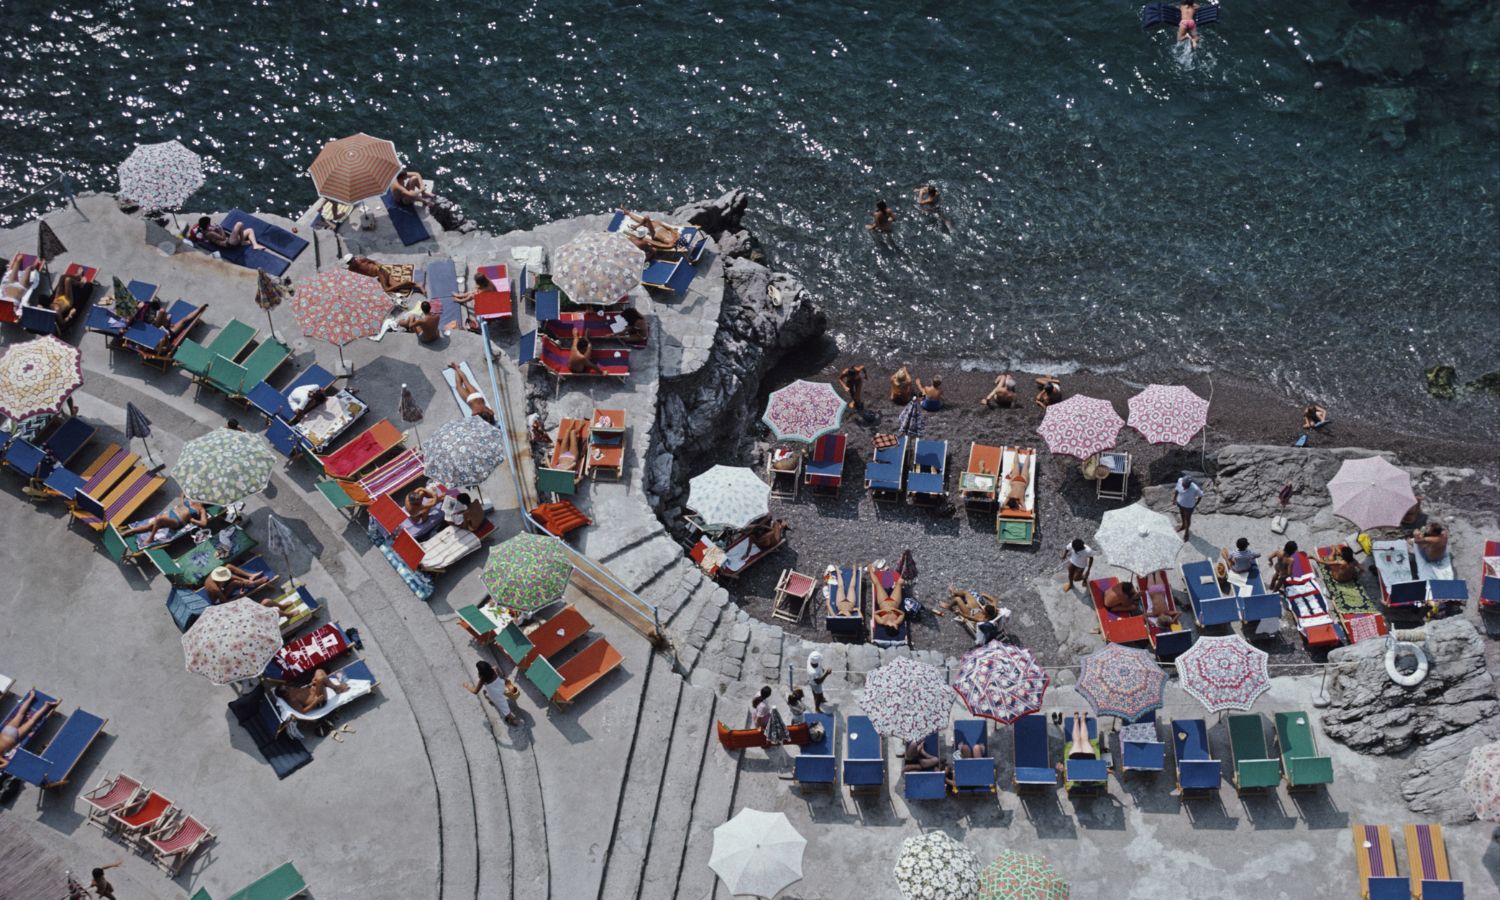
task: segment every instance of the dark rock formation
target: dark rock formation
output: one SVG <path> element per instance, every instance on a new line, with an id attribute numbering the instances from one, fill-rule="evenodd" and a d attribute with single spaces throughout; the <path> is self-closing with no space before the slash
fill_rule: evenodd
<path id="1" fill-rule="evenodd" d="M 1365 75 L 1384 77 L 1402 77 L 1410 75 L 1423 67 L 1424 59 L 1418 38 L 1406 24 L 1389 18 L 1369 18 L 1361 21 L 1348 31 L 1338 52 L 1338 60 L 1348 68 Z"/>
<path id="2" fill-rule="evenodd" d="M 749 201 L 749 194 L 741 189 L 733 189 L 715 199 L 699 201 L 679 207 L 671 213 L 670 220 L 696 225 L 721 244 L 723 234 L 741 231 L 741 221 Z"/>
<path id="3" fill-rule="evenodd" d="M 1429 394 L 1439 399 L 1450 400 L 1456 396 L 1457 373 L 1453 366 L 1445 365 L 1437 365 L 1429 368 L 1424 372 L 1427 383 L 1427 390 Z"/>
<path id="4" fill-rule="evenodd" d="M 467 218 L 461 207 L 454 200 L 436 194 L 433 201 L 429 206 L 429 210 L 434 219 L 446 232 L 455 233 L 469 233 L 477 230 L 477 225 Z"/>

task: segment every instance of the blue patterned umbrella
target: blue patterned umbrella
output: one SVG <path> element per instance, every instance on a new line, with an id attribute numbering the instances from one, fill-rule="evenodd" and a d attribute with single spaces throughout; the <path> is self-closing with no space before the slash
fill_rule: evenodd
<path id="1" fill-rule="evenodd" d="M 504 435 L 500 430 L 477 416 L 449 422 L 438 428 L 425 447 L 425 466 L 428 477 L 434 481 L 454 487 L 480 485 L 504 459 Z"/>
<path id="2" fill-rule="evenodd" d="M 900 657 L 872 671 L 867 677 L 865 688 L 859 695 L 860 705 L 880 734 L 899 738 L 904 741 L 921 739 L 947 726 L 953 699 L 942 672 L 930 665 L 918 662 L 906 657 Z"/>
<path id="3" fill-rule="evenodd" d="M 1085 657 L 1075 689 L 1088 701 L 1097 716 L 1115 716 L 1132 721 L 1163 705 L 1167 676 L 1148 651 L 1111 644 Z"/>
<path id="4" fill-rule="evenodd" d="M 1037 663 L 1029 650 L 998 642 L 991 642 L 982 647 L 969 651 L 963 657 L 953 686 L 971 713 L 1008 724 L 1040 708 L 1050 677 Z"/>

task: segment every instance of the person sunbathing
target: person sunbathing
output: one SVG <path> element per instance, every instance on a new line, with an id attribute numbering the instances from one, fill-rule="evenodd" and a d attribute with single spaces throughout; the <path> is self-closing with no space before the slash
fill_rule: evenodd
<path id="1" fill-rule="evenodd" d="M 1016 397 L 1014 389 L 1016 384 L 1014 378 L 1008 373 L 1002 373 L 996 377 L 994 387 L 979 403 L 987 408 L 1010 407 L 1014 405 Z"/>
<path id="2" fill-rule="evenodd" d="M 1103 596 L 1103 602 L 1105 609 L 1118 615 L 1130 615 L 1137 612 L 1139 599 L 1135 587 L 1129 580 L 1117 583 L 1106 590 Z"/>
<path id="3" fill-rule="evenodd" d="M 493 425 L 497 423 L 496 415 L 493 409 L 489 406 L 483 393 L 468 379 L 458 363 L 450 362 L 447 366 L 455 372 L 455 387 L 459 395 L 474 415 Z"/>
<path id="4" fill-rule="evenodd" d="M 784 519 L 778 519 L 771 523 L 754 526 L 748 533 L 750 537 L 751 544 L 760 551 L 767 552 L 777 547 L 784 541 L 786 532 L 790 527 Z"/>
<path id="5" fill-rule="evenodd" d="M 126 528 L 121 534 L 126 537 L 137 534 L 151 534 L 160 528 L 173 533 L 189 524 L 204 528 L 208 525 L 209 517 L 206 507 L 203 503 L 182 497 L 169 509 L 151 518 Z"/>
<path id="6" fill-rule="evenodd" d="M 213 569 L 204 585 L 204 590 L 211 602 L 215 604 L 223 603 L 241 595 L 249 593 L 271 581 L 271 576 L 264 573 L 253 573 L 231 564 Z"/>
<path id="7" fill-rule="evenodd" d="M 7 720 L 0 727 L 0 769 L 4 768 L 14 751 L 46 718 L 59 703 L 56 699 L 48 701 L 29 716 L 25 714 L 37 695 L 34 688 L 26 694 Z"/>
<path id="8" fill-rule="evenodd" d="M 592 343 L 586 336 L 580 335 L 574 341 L 569 351 L 568 366 L 569 371 L 574 374 L 594 374 L 601 373 L 602 369 L 593 363 L 591 357 Z"/>
<path id="9" fill-rule="evenodd" d="M 435 198 L 433 194 L 428 191 L 425 181 L 419 172 L 404 167 L 393 182 L 391 188 L 393 197 L 399 205 L 406 207 L 412 207 L 419 204 L 431 204 Z"/>
<path id="10" fill-rule="evenodd" d="M 898 574 L 895 578 L 891 591 L 887 592 L 873 563 L 867 566 L 867 573 L 871 579 L 875 600 L 874 622 L 893 630 L 899 629 L 905 618 L 902 601 L 903 597 L 904 581 Z"/>
<path id="11" fill-rule="evenodd" d="M 276 688 L 277 695 L 296 711 L 305 714 L 310 713 L 334 698 L 327 696 L 330 689 L 336 694 L 346 693 L 350 687 L 341 680 L 337 681 L 332 680 L 324 669 L 319 668 L 314 671 L 311 681 L 305 686 L 286 685 Z"/>
<path id="12" fill-rule="evenodd" d="M 1449 537 L 1447 532 L 1443 525 L 1436 521 L 1429 521 L 1422 531 L 1414 531 L 1412 535 L 1412 542 L 1422 554 L 1425 559 L 1431 562 L 1440 562 L 1447 556 Z"/>
<path id="13" fill-rule="evenodd" d="M 189 227 L 188 236 L 190 240 L 207 243 L 220 249 L 230 249 L 243 246 L 247 243 L 256 250 L 265 250 L 264 246 L 260 244 L 253 229 L 247 228 L 243 222 L 237 223 L 230 231 L 213 222 L 211 217 L 205 215 L 200 218 L 195 226 Z"/>
<path id="14" fill-rule="evenodd" d="M 1356 562 L 1352 549 L 1346 545 L 1341 545 L 1335 558 L 1326 563 L 1332 578 L 1335 582 L 1348 584 L 1357 582 L 1360 574 L 1360 569 Z"/>
<path id="15" fill-rule="evenodd" d="M 910 401 L 914 390 L 914 382 L 908 366 L 904 365 L 890 377 L 890 396 L 893 403 L 904 405 Z"/>
<path id="16" fill-rule="evenodd" d="M 1149 593 L 1150 607 L 1150 615 L 1160 628 L 1169 630 L 1179 622 L 1180 612 L 1174 607 L 1169 604 L 1169 594 L 1164 591 L 1153 591 Z"/>
<path id="17" fill-rule="evenodd" d="M 464 303 L 472 301 L 478 294 L 497 290 L 492 281 L 482 273 L 476 273 L 474 280 L 474 288 L 468 291 L 455 293 L 452 298 L 455 302 Z"/>
<path id="18" fill-rule="evenodd" d="M 404 497 L 403 508 L 409 518 L 416 522 L 422 522 L 441 501 L 438 492 L 431 487 L 425 485 L 413 489 Z"/>
<path id="19" fill-rule="evenodd" d="M 171 324 L 169 312 L 159 297 L 154 297 L 139 305 L 133 318 L 135 322 L 147 324 L 160 328 L 167 328 Z"/>
<path id="20" fill-rule="evenodd" d="M 60 280 L 49 306 L 59 318 L 59 324 L 66 325 L 72 321 L 79 309 L 91 299 L 93 286 L 77 275 L 65 274 Z"/>
<path id="21" fill-rule="evenodd" d="M 999 602 L 990 595 L 980 592 L 978 600 L 970 591 L 958 589 L 951 583 L 948 587 L 949 598 L 938 604 L 934 611 L 934 615 L 944 616 L 943 610 L 952 610 L 961 618 L 975 624 L 993 618 Z"/>
<path id="22" fill-rule="evenodd" d="M 381 264 L 371 258 L 349 254 L 340 260 L 345 263 L 348 270 L 357 274 L 376 279 L 386 293 L 408 293 L 413 292 L 425 294 L 425 288 L 410 279 L 400 279 Z"/>
<path id="23" fill-rule="evenodd" d="M 675 247 L 680 237 L 680 231 L 664 223 L 658 222 L 645 215 L 638 215 L 620 206 L 619 211 L 635 223 L 635 227 L 626 232 L 627 236 L 632 236 L 646 240 L 649 248 L 660 251 L 671 250 Z"/>
<path id="24" fill-rule="evenodd" d="M 1303 410 L 1303 430 L 1312 430 L 1320 428 L 1327 422 L 1328 414 L 1326 408 L 1316 403 L 1311 403 Z"/>
<path id="25" fill-rule="evenodd" d="M 468 493 L 460 493 L 455 496 L 448 496 L 443 499 L 441 509 L 444 520 L 451 524 L 471 532 L 478 531 L 485 519 L 485 510 L 483 504 L 475 500 Z"/>
<path id="26" fill-rule="evenodd" d="M 556 453 L 555 458 L 558 468 L 570 470 L 576 470 L 582 458 L 584 425 L 580 420 L 571 420 L 559 432 L 556 445 Z"/>
<path id="27" fill-rule="evenodd" d="M 933 412 L 940 410 L 943 404 L 942 376 L 934 376 L 930 384 L 924 385 L 920 379 L 916 379 L 916 387 L 918 392 L 922 397 L 921 405 L 923 410 Z"/>
<path id="28" fill-rule="evenodd" d="M 625 329 L 618 334 L 619 339 L 628 343 L 645 344 L 649 341 L 650 329 L 649 324 L 643 315 L 633 307 L 628 307 L 622 311 L 621 318 L 625 325 Z"/>
<path id="29" fill-rule="evenodd" d="M 1073 716 L 1067 750 L 1067 759 L 1097 759 L 1099 754 L 1089 737 L 1086 718 L 1082 712 L 1076 712 Z"/>
<path id="30" fill-rule="evenodd" d="M 839 615 L 844 616 L 851 616 L 857 614 L 859 610 L 859 604 L 857 595 L 853 595 L 850 589 L 853 585 L 844 581 L 842 569 L 836 569 L 835 574 L 836 587 L 835 600 L 835 605 Z M 851 583 L 853 581 L 851 571 Z"/>
<path id="31" fill-rule="evenodd" d="M 1005 494 L 1003 502 L 1006 509 L 1014 511 L 1024 511 L 1026 507 L 1026 497 L 1030 482 L 1028 467 L 1031 457 L 1030 453 L 1017 452 L 1014 458 L 1012 469 L 1005 477 Z"/>
<path id="32" fill-rule="evenodd" d="M 1045 376 L 1035 379 L 1039 389 L 1034 398 L 1034 403 L 1043 409 L 1061 400 L 1063 395 L 1060 384 L 1056 379 L 1049 376 Z"/>
<path id="33" fill-rule="evenodd" d="M 972 745 L 959 739 L 955 745 L 953 759 L 984 759 L 987 755 L 987 745 L 982 741 Z M 945 768 L 946 782 L 949 790 L 956 790 L 957 786 L 955 781 L 954 766 L 951 762 Z"/>
<path id="34" fill-rule="evenodd" d="M 927 751 L 923 739 L 914 739 L 907 742 L 903 757 L 903 772 L 917 772 L 938 770 L 942 765 L 942 760 Z"/>
<path id="35" fill-rule="evenodd" d="M 42 263 L 40 258 L 34 259 L 30 266 L 22 267 L 21 263 L 25 253 L 18 252 L 13 257 L 0 285 L 0 295 L 13 302 L 19 303 L 38 282 Z"/>
<path id="36" fill-rule="evenodd" d="M 1180 16 L 1179 28 L 1177 34 L 1177 43 L 1190 39 L 1192 48 L 1196 49 L 1199 44 L 1199 38 L 1195 16 L 1198 7 L 1197 0 L 1186 0 L 1178 5 Z"/>

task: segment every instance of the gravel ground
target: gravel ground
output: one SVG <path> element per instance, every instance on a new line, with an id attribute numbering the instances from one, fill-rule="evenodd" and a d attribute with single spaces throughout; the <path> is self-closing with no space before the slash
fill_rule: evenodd
<path id="1" fill-rule="evenodd" d="M 957 475 L 965 464 L 970 442 L 1038 447 L 1038 523 L 1036 544 L 1029 548 L 999 544 L 994 533 L 994 515 L 957 509 L 945 512 L 905 505 L 875 504 L 863 490 L 864 469 L 871 456 L 873 433 L 893 430 L 899 408 L 889 402 L 886 386 L 890 371 L 869 369 L 865 414 L 847 416 L 843 431 L 850 438 L 842 490 L 835 497 L 802 492 L 796 501 L 771 500 L 773 515 L 787 519 L 793 530 L 777 554 L 728 586 L 733 599 L 756 617 L 769 620 L 770 600 L 783 567 L 817 576 L 829 565 L 885 559 L 894 565 L 904 549 L 911 549 L 920 572 L 911 591 L 929 606 L 945 598 L 948 583 L 990 593 L 1015 610 L 1012 632 L 1043 661 L 1057 662 L 1059 641 L 1047 616 L 1020 614 L 1040 607 L 1032 582 L 1043 575 L 1063 581 L 1059 548 L 1076 536 L 1090 541 L 1104 512 L 1121 504 L 1096 499 L 1094 485 L 1081 477 L 1075 459 L 1050 455 L 1035 430 L 1043 411 L 1029 402 L 1009 410 L 986 409 L 978 403 L 993 383 L 990 374 L 943 371 L 919 364 L 912 369 L 925 380 L 937 372 L 944 376 L 946 408 L 926 417 L 926 437 L 949 440 L 949 497 L 956 498 Z M 1301 432 L 1298 405 L 1250 385 L 1214 379 L 1208 438 L 1209 449 L 1233 443 L 1288 444 Z M 1477 441 L 1435 440 L 1429 436 L 1400 434 L 1334 410 L 1335 422 L 1313 437 L 1318 446 L 1358 446 L 1394 450 L 1403 462 L 1475 467 L 1495 475 L 1494 449 Z M 1119 448 L 1134 454 L 1134 472 L 1128 502 L 1137 500 L 1144 485 L 1171 482 L 1184 470 L 1203 471 L 1202 437 L 1189 448 L 1148 444 L 1128 426 L 1120 432 Z M 958 655 L 971 646 L 969 635 L 952 619 L 924 615 L 912 624 L 913 647 Z M 1123 417 L 1127 399 L 1152 379 L 1131 380 L 1075 373 L 1062 378 L 1066 394 L 1082 393 L 1111 400 Z M 764 387 L 767 392 L 797 377 L 829 379 L 851 361 L 798 353 L 799 363 L 773 373 Z M 1434 500 L 1459 508 L 1489 507 L 1494 499 L 1458 483 Z M 1269 649 L 1287 663 L 1307 659 L 1294 633 Z M 827 640 L 820 615 L 810 615 L 803 624 L 786 628 L 809 640 Z M 1164 383 L 1184 383 L 1206 398 L 1211 394 L 1207 376 L 1162 376 Z M 1015 373 L 1023 389 L 1031 384 L 1032 373 Z"/>

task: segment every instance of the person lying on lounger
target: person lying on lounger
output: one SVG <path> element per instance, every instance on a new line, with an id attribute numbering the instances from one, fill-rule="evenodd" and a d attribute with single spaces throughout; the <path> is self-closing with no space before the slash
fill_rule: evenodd
<path id="1" fill-rule="evenodd" d="M 381 264 L 371 258 L 350 254 L 341 259 L 350 272 L 377 279 L 386 293 L 409 293 L 413 292 L 425 294 L 425 288 L 410 279 L 399 279 Z"/>
<path id="2" fill-rule="evenodd" d="M 310 384 L 298 387 L 288 394 L 288 404 L 294 413 L 286 424 L 295 426 L 308 414 L 316 410 L 325 403 L 329 394 L 328 390 L 318 385 Z"/>
<path id="3" fill-rule="evenodd" d="M 837 569 L 835 573 L 836 584 L 835 603 L 839 616 L 850 616 L 858 613 L 858 596 L 850 589 L 854 586 L 851 572 L 851 582 L 845 583 L 842 569 Z"/>
<path id="4" fill-rule="evenodd" d="M 440 501 L 439 493 L 431 487 L 425 485 L 413 489 L 404 497 L 403 508 L 409 518 L 416 522 L 424 521 Z"/>
<path id="5" fill-rule="evenodd" d="M 664 223 L 658 222 L 645 215 L 638 215 L 620 206 L 619 210 L 636 225 L 626 232 L 627 236 L 645 240 L 646 246 L 642 248 L 659 251 L 673 250 L 680 237 L 680 231 Z"/>
<path id="6" fill-rule="evenodd" d="M 195 226 L 190 227 L 188 231 L 189 239 L 206 243 L 221 249 L 237 248 L 248 244 L 256 250 L 265 250 L 264 246 L 260 244 L 253 229 L 247 228 L 243 222 L 237 223 L 232 230 L 228 230 L 214 223 L 210 217 L 205 215 L 200 218 Z"/>
<path id="7" fill-rule="evenodd" d="M 35 698 L 35 689 L 31 689 L 22 699 L 9 718 L 0 727 L 0 770 L 7 764 L 13 752 L 32 731 L 46 719 L 51 710 L 59 704 L 58 700 L 50 700 L 29 716 L 25 714 Z"/>
<path id="8" fill-rule="evenodd" d="M 1160 628 L 1169 630 L 1179 622 L 1180 614 L 1178 610 L 1168 605 L 1168 595 L 1164 592 L 1151 592 L 1149 596 L 1150 608 L 1149 614 Z"/>
<path id="9" fill-rule="evenodd" d="M 1123 581 L 1115 584 L 1105 591 L 1103 597 L 1103 602 L 1106 609 L 1118 615 L 1130 615 L 1137 612 L 1139 599 L 1135 586 L 1129 581 Z"/>
<path id="10" fill-rule="evenodd" d="M 49 306 L 59 318 L 60 324 L 65 325 L 71 322 L 80 308 L 88 302 L 92 294 L 92 285 L 86 282 L 78 275 L 66 274 L 60 279 Z"/>
<path id="11" fill-rule="evenodd" d="M 972 745 L 959 739 L 954 748 L 953 759 L 984 759 L 987 754 L 987 745 L 982 741 Z M 953 763 L 951 761 L 945 768 L 945 780 L 950 790 L 956 790 L 956 786 Z"/>
<path id="12" fill-rule="evenodd" d="M 1029 485 L 1028 464 L 1031 458 L 1031 454 L 1018 452 L 1015 456 L 1012 469 L 1005 477 L 1005 493 L 1003 504 L 1006 509 L 1016 511 L 1024 511 L 1026 507 L 1026 495 Z"/>
<path id="13" fill-rule="evenodd" d="M 0 283 L 0 293 L 5 299 L 19 303 L 39 280 L 42 262 L 40 258 L 34 260 L 31 265 L 23 268 L 20 263 L 25 253 L 18 252 L 12 259 L 3 279 Z"/>
<path id="14" fill-rule="evenodd" d="M 204 527 L 208 525 L 209 517 L 206 507 L 203 503 L 182 497 L 169 509 L 151 518 L 129 527 L 122 532 L 122 537 L 145 533 L 150 534 L 161 528 L 173 533 L 188 524 Z"/>
<path id="15" fill-rule="evenodd" d="M 996 378 L 993 388 L 979 403 L 987 408 L 1000 407 L 1010 407 L 1014 405 L 1016 398 L 1014 389 L 1016 382 L 1008 372 L 999 374 Z"/>
<path id="16" fill-rule="evenodd" d="M 910 772 L 933 771 L 939 769 L 943 764 L 941 759 L 928 752 L 925 747 L 922 739 L 915 739 L 907 742 L 903 757 L 903 772 Z"/>
<path id="17" fill-rule="evenodd" d="M 271 581 L 271 577 L 263 573 L 251 573 L 233 564 L 217 567 L 211 572 L 203 587 L 211 603 L 219 604 L 251 591 Z"/>
<path id="18" fill-rule="evenodd" d="M 459 395 L 475 416 L 479 417 L 492 425 L 496 424 L 496 416 L 494 411 L 488 404 L 482 392 L 468 379 L 458 363 L 450 362 L 447 366 L 455 372 L 455 386 Z M 541 433 L 545 438 L 545 429 Z M 533 435 L 533 440 L 538 439 Z"/>
<path id="19" fill-rule="evenodd" d="M 1356 561 L 1352 549 L 1346 545 L 1341 545 L 1336 558 L 1327 563 L 1331 577 L 1335 582 L 1348 584 L 1357 582 L 1361 571 Z"/>
<path id="20" fill-rule="evenodd" d="M 873 563 L 867 566 L 867 573 L 870 577 L 874 593 L 876 607 L 873 617 L 875 623 L 886 627 L 894 631 L 899 629 L 905 617 L 903 609 L 903 597 L 904 581 L 897 574 L 891 591 L 887 592 L 878 576 L 878 573 Z"/>
<path id="21" fill-rule="evenodd" d="M 1069 736 L 1067 754 L 1067 759 L 1098 759 L 1098 753 L 1089 738 L 1085 714 L 1077 711 L 1073 716 Z"/>
<path id="22" fill-rule="evenodd" d="M 574 374 L 600 374 L 603 370 L 592 362 L 591 355 L 592 343 L 586 336 L 580 335 L 574 341 L 569 351 L 568 367 L 570 372 Z"/>
<path id="23" fill-rule="evenodd" d="M 571 420 L 560 431 L 557 439 L 556 454 L 555 459 L 560 469 L 576 470 L 583 452 L 583 440 L 584 424 L 578 420 Z"/>
<path id="24" fill-rule="evenodd" d="M 1044 409 L 1062 399 L 1062 390 L 1057 379 L 1046 375 L 1035 380 L 1039 389 L 1034 398 L 1034 403 Z"/>
<path id="25" fill-rule="evenodd" d="M 281 686 L 276 688 L 276 694 L 295 711 L 305 714 L 310 713 L 332 699 L 327 696 L 329 688 L 336 694 L 347 692 L 350 687 L 341 681 L 333 681 L 323 668 L 316 669 L 310 682 L 305 686 Z"/>
<path id="26" fill-rule="evenodd" d="M 778 519 L 768 524 L 754 525 L 747 533 L 753 546 L 763 552 L 769 551 L 780 545 L 785 540 L 784 536 L 790 527 L 784 519 Z"/>
<path id="27" fill-rule="evenodd" d="M 420 173 L 408 168 L 403 168 L 391 186 L 392 194 L 397 203 L 406 207 L 430 203 L 435 199 L 433 194 L 427 191 L 425 182 Z"/>
<path id="28" fill-rule="evenodd" d="M 958 589 L 951 583 L 948 587 L 949 598 L 938 604 L 934 611 L 937 616 L 944 616 L 943 610 L 952 610 L 961 618 L 976 624 L 994 617 L 999 602 L 990 595 L 980 592 L 978 600 L 970 591 Z"/>
<path id="29" fill-rule="evenodd" d="M 1443 525 L 1436 521 L 1429 521 L 1423 530 L 1413 532 L 1412 537 L 1413 543 L 1426 560 L 1433 562 L 1440 562 L 1447 556 L 1449 537 L 1447 532 Z"/>

